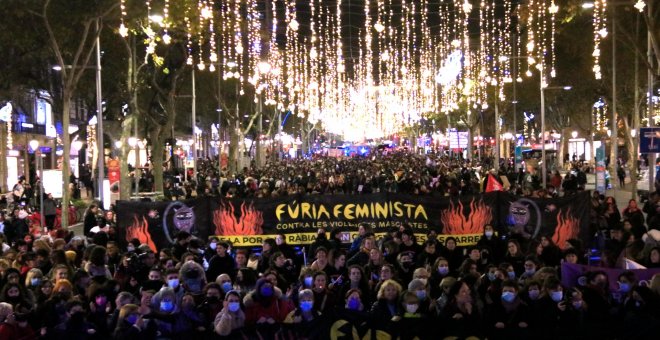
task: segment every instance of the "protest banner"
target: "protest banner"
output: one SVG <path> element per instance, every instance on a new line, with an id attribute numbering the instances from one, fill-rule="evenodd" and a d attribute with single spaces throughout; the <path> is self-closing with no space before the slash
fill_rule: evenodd
<path id="1" fill-rule="evenodd" d="M 521 198 L 502 192 L 454 197 L 438 196 L 418 196 L 390 193 L 362 195 L 298 195 L 275 198 L 252 199 L 203 197 L 185 201 L 161 202 L 136 202 L 120 201 L 116 204 L 119 237 L 128 241 L 134 238 L 152 241 L 159 249 L 173 243 L 178 232 L 186 231 L 200 238 L 214 236 L 230 241 L 236 246 L 257 246 L 262 244 L 263 240 L 281 233 L 286 237 L 288 243 L 296 245 L 311 244 L 315 239 L 319 228 L 324 228 L 327 232 L 338 227 L 343 242 L 350 242 L 355 238 L 359 223 L 369 223 L 378 237 L 405 223 L 412 227 L 419 243 L 424 242 L 429 231 L 434 230 L 439 234 L 440 242 L 452 235 L 463 246 L 476 244 L 483 234 L 485 224 L 492 224 L 500 235 L 510 232 L 519 233 L 527 237 L 549 236 L 562 248 L 566 240 L 576 238 L 587 239 L 589 222 L 588 192 L 570 198 L 546 199 Z"/>

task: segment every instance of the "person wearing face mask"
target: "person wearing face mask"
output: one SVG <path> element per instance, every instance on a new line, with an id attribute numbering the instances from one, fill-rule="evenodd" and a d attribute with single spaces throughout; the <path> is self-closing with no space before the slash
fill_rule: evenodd
<path id="1" fill-rule="evenodd" d="M 65 311 L 66 317 L 65 321 L 57 325 L 54 330 L 54 335 L 56 339 L 89 339 L 96 334 L 96 330 L 93 325 L 85 320 L 85 311 L 82 302 L 73 300 L 66 304 Z"/>
<path id="2" fill-rule="evenodd" d="M 527 280 L 532 280 L 534 275 L 536 272 L 539 265 L 538 259 L 534 256 L 530 256 L 525 257 L 524 266 L 524 273 L 520 276 L 519 281 L 518 279 L 520 285 L 524 286 Z"/>
<path id="3" fill-rule="evenodd" d="M 541 296 L 541 282 L 533 280 L 527 282 L 527 284 L 524 288 L 520 293 L 519 296 L 524 300 L 528 307 L 531 315 L 540 315 L 540 308 L 541 304 L 539 303 Z"/>
<path id="4" fill-rule="evenodd" d="M 610 312 L 611 306 L 611 302 L 610 287 L 607 274 L 603 271 L 592 271 L 586 273 L 587 286 L 582 289 L 584 302 L 589 306 L 589 312 L 586 317 L 586 322 L 587 334 L 605 337 L 613 331 L 611 329 L 612 325 Z"/>
<path id="5" fill-rule="evenodd" d="M 219 240 L 217 237 L 213 237 L 209 238 L 208 243 L 205 250 L 204 251 L 204 258 L 209 262 L 214 255 L 216 255 L 217 251 L 216 251 Z"/>
<path id="6" fill-rule="evenodd" d="M 490 306 L 487 311 L 486 322 L 489 339 L 522 339 L 530 337 L 529 328 L 529 311 L 527 305 L 519 295 L 519 291 L 518 284 L 512 280 L 505 280 L 502 284 L 501 294 L 499 299 Z"/>
<path id="7" fill-rule="evenodd" d="M 418 308 L 417 313 L 422 313 L 425 315 L 427 315 L 431 309 L 435 307 L 434 301 L 430 298 L 427 284 L 423 281 L 426 279 L 414 279 L 408 284 L 408 288 L 407 292 L 410 293 L 415 294 L 417 301 L 417 306 Z"/>
<path id="8" fill-rule="evenodd" d="M 174 336 L 177 332 L 177 321 L 181 312 L 181 305 L 177 305 L 176 297 L 173 290 L 169 288 L 163 288 L 155 294 L 154 294 L 151 300 L 151 312 L 149 318 L 154 320 L 159 333 L 164 337 L 169 337 Z"/>
<path id="9" fill-rule="evenodd" d="M 401 298 L 402 312 L 401 318 L 398 324 L 398 335 L 400 339 L 427 339 L 431 335 L 427 332 L 430 329 L 428 321 L 428 314 L 422 310 L 421 305 L 422 302 L 419 298 L 417 292 L 413 291 L 407 291 L 403 293 Z"/>
<path id="10" fill-rule="evenodd" d="M 293 308 L 289 301 L 282 298 L 281 291 L 277 296 L 275 293 L 275 288 L 271 282 L 262 278 L 257 281 L 255 289 L 253 293 L 245 297 L 244 302 L 246 309 L 246 325 L 255 327 L 256 331 L 264 338 L 272 338 L 279 325 Z"/>
<path id="11" fill-rule="evenodd" d="M 204 300 L 198 308 L 198 312 L 207 320 L 214 320 L 219 312 L 222 310 L 223 306 L 221 297 L 232 292 L 231 290 L 225 293 L 220 286 L 216 283 L 210 283 L 205 286 L 204 291 Z"/>
<path id="12" fill-rule="evenodd" d="M 324 325 L 330 318 L 323 318 L 320 311 L 314 309 L 314 293 L 309 289 L 305 289 L 299 292 L 298 301 L 298 307 L 288 314 L 284 321 L 282 331 L 287 338 L 292 339 L 314 339 L 321 338 L 327 330 Z"/>
<path id="13" fill-rule="evenodd" d="M 533 330 L 538 337 L 542 339 L 554 339 L 563 335 L 566 328 L 566 324 L 570 316 L 567 310 L 570 303 L 564 293 L 564 289 L 557 277 L 551 276 L 546 279 L 543 285 L 543 291 L 539 303 L 539 315 L 535 315 L 535 318 L 532 323 Z"/>
<path id="14" fill-rule="evenodd" d="M 660 325 L 658 318 L 660 306 L 660 302 L 657 295 L 649 287 L 637 285 L 632 288 L 631 293 L 631 298 L 626 304 L 624 312 L 622 316 L 623 320 L 621 333 L 621 338 L 628 339 L 655 339 L 660 333 Z"/>
<path id="15" fill-rule="evenodd" d="M 241 298 L 238 292 L 232 291 L 225 295 L 225 298 L 222 304 L 222 309 L 216 316 L 213 323 L 215 333 L 222 336 L 238 335 L 230 338 L 241 338 L 238 336 L 242 331 L 243 327 L 245 326 L 246 316 L 241 306 Z"/>
<path id="16" fill-rule="evenodd" d="M 362 295 L 362 299 L 363 303 L 369 305 L 372 300 L 368 294 L 370 291 L 369 286 L 363 271 L 362 267 L 358 265 L 351 265 L 348 269 L 348 281 L 339 287 L 333 288 L 335 292 L 338 292 L 339 296 L 346 296 L 347 292 L 352 289 L 358 289 L 362 292 L 368 293 Z M 337 299 L 340 306 L 343 302 L 342 299 Z"/>
<path id="17" fill-rule="evenodd" d="M 112 305 L 108 298 L 105 290 L 95 285 L 89 288 L 91 290 L 89 306 L 89 312 L 86 319 L 91 323 L 96 331 L 98 337 L 110 337 L 111 331 L 108 327 L 108 320 L 112 311 Z"/>
<path id="18" fill-rule="evenodd" d="M 492 263 L 501 263 L 505 249 L 504 250 L 505 245 L 503 240 L 495 234 L 495 231 L 492 225 L 488 224 L 484 226 L 484 232 L 483 234 L 477 243 L 476 247 L 483 251 L 487 251 L 488 254 Z"/>
<path id="19" fill-rule="evenodd" d="M 183 286 L 185 293 L 200 294 L 207 282 L 203 267 L 199 264 L 193 261 L 186 261 L 181 267 L 179 273 L 180 284 Z M 206 274 L 208 275 L 208 271 Z"/>
<path id="20" fill-rule="evenodd" d="M 156 337 L 156 330 L 153 323 L 146 323 L 139 311 L 139 306 L 132 304 L 125 304 L 119 311 L 119 315 L 117 327 L 114 329 L 113 338 L 117 340 L 140 340 L 154 338 Z"/>

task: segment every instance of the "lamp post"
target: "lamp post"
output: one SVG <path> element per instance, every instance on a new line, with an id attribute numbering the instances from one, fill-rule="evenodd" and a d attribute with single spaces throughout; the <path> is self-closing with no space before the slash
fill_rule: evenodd
<path id="1" fill-rule="evenodd" d="M 99 201 L 103 201 L 103 184 L 105 177 L 104 170 L 105 162 L 104 139 L 103 119 L 101 77 L 101 61 L 100 38 L 100 33 L 96 38 L 96 93 L 97 115 L 98 118 L 97 123 L 97 139 L 99 156 L 98 157 L 98 185 L 97 183 Z M 96 29 L 99 30 L 99 23 L 97 19 L 96 24 Z M 64 157 L 69 157 L 69 155 L 64 155 Z M 64 133 L 68 133 L 65 130 Z"/>
<path id="2" fill-rule="evenodd" d="M 45 227 L 43 205 L 43 167 L 41 157 L 41 153 L 39 147 L 39 140 L 31 140 L 29 143 L 31 149 L 33 150 L 35 158 L 35 167 L 38 172 L 39 170 L 39 191 L 40 213 L 40 227 L 46 231 Z"/>
<path id="3" fill-rule="evenodd" d="M 197 158 L 196 145 L 197 141 L 195 127 L 196 129 L 196 93 L 195 74 L 195 70 L 193 66 L 192 71 L 192 136 L 193 138 L 192 149 L 193 158 L 192 156 L 193 168 L 193 175 L 192 173 L 193 180 L 197 180 L 197 171 L 196 156 Z"/>

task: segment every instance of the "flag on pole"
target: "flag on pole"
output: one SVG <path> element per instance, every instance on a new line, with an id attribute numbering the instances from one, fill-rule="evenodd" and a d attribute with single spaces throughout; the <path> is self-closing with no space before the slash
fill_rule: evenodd
<path id="1" fill-rule="evenodd" d="M 486 192 L 501 191 L 503 191 L 503 186 L 496 179 L 493 175 L 489 174 L 488 173 L 487 180 Z"/>

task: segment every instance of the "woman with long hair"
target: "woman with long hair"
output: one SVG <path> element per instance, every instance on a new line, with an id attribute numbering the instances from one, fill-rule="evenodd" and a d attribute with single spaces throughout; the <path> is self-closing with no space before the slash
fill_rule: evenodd
<path id="1" fill-rule="evenodd" d="M 441 318 L 445 327 L 445 331 L 444 336 L 449 336 L 461 338 L 466 338 L 471 336 L 480 337 L 482 333 L 481 326 L 481 312 L 477 309 L 470 286 L 465 281 L 459 280 L 453 285 L 448 294 L 449 299 L 444 309 L 441 313 Z"/>
<path id="2" fill-rule="evenodd" d="M 512 265 L 517 277 L 520 276 L 524 271 L 524 263 L 525 257 L 522 249 L 520 245 L 517 240 L 509 240 L 507 243 L 507 250 L 504 257 L 504 261 Z"/>
<path id="3" fill-rule="evenodd" d="M 382 283 L 376 297 L 377 301 L 371 306 L 370 314 L 370 318 L 374 324 L 382 325 L 385 330 L 396 328 L 396 324 L 400 320 L 403 313 L 399 301 L 402 290 L 402 288 L 400 284 L 393 280 L 387 280 Z"/>

